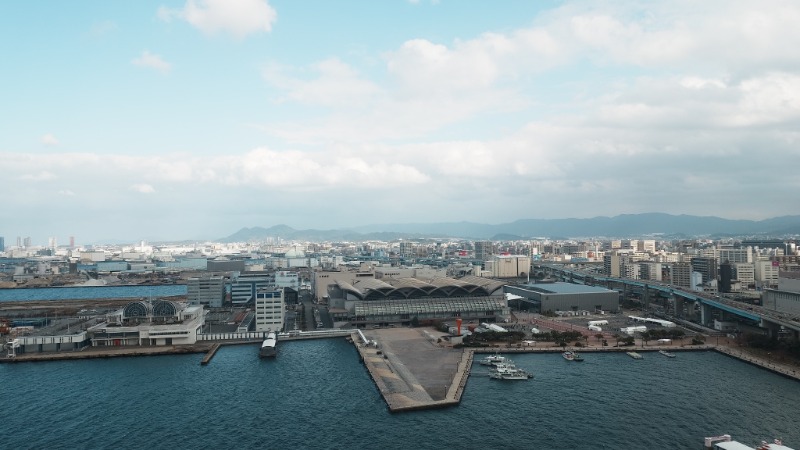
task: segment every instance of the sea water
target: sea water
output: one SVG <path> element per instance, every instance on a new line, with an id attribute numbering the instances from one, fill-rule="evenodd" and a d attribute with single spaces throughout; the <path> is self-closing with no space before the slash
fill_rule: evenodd
<path id="1" fill-rule="evenodd" d="M 675 359 L 648 352 L 638 361 L 619 353 L 586 353 L 584 363 L 568 362 L 558 354 L 513 354 L 516 364 L 536 375 L 529 381 L 504 381 L 489 379 L 485 368 L 475 363 L 460 405 L 443 409 L 391 414 L 351 344 L 342 339 L 279 342 L 277 359 L 259 359 L 257 345 L 224 346 L 207 366 L 200 365 L 203 354 L 8 364 L 0 364 L 1 448 L 180 449 L 342 449 L 475 449 L 498 448 L 521 449 L 700 449 L 704 437 L 726 433 L 751 445 L 780 436 L 787 445 L 800 448 L 800 383 L 713 352 L 680 352 Z"/>

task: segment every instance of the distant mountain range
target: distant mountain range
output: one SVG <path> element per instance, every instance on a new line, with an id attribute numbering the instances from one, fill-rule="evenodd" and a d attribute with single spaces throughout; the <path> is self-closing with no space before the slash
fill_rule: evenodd
<path id="1" fill-rule="evenodd" d="M 298 230 L 285 225 L 278 225 L 268 228 L 258 227 L 244 228 L 233 234 L 219 240 L 226 242 L 264 241 L 270 238 L 303 241 L 351 241 L 435 238 L 452 238 L 506 240 L 530 239 L 539 237 L 546 238 L 612 237 L 621 238 L 642 238 L 650 236 L 657 238 L 708 237 L 713 238 L 736 237 L 776 237 L 800 235 L 800 216 L 784 216 L 759 221 L 726 219 L 722 218 L 658 213 L 644 213 L 582 219 L 525 219 L 497 225 L 468 222 L 388 224 L 367 225 L 343 230 Z"/>

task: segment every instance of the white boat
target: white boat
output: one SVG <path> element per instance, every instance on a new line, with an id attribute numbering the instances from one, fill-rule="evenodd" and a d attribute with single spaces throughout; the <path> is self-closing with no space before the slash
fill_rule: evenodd
<path id="1" fill-rule="evenodd" d="M 580 362 L 584 360 L 583 357 L 576 352 L 572 351 L 565 351 L 561 354 L 566 360 L 571 361 Z"/>
<path id="2" fill-rule="evenodd" d="M 742 450 L 746 449 L 755 450 L 793 450 L 792 448 L 784 445 L 781 439 L 775 438 L 771 444 L 766 441 L 762 441 L 760 445 L 756 447 L 751 447 L 738 441 L 733 440 L 731 436 L 727 434 L 719 436 L 707 437 L 704 440 L 704 449 L 709 450 Z"/>
<path id="3" fill-rule="evenodd" d="M 628 353 L 626 354 L 634 359 L 643 359 L 643 356 L 640 354 L 636 352 L 626 352 Z"/>
<path id="4" fill-rule="evenodd" d="M 669 352 L 665 350 L 660 350 L 659 353 L 669 358 L 674 358 L 677 356 L 673 353 Z"/>
<path id="5" fill-rule="evenodd" d="M 493 354 L 495 355 L 490 355 L 478 361 L 482 365 L 491 366 L 495 366 L 499 364 L 508 364 L 512 362 L 511 360 L 505 357 L 498 354 Z"/>
<path id="6" fill-rule="evenodd" d="M 277 352 L 277 346 L 276 348 L 277 341 L 276 332 L 269 332 L 266 338 L 262 343 L 259 355 L 261 357 L 275 357 Z"/>
<path id="7" fill-rule="evenodd" d="M 489 375 L 491 379 L 508 380 L 526 380 L 534 377 L 533 375 L 522 369 L 517 368 L 513 365 L 509 365 L 503 364 L 504 365 L 497 366 L 492 370 Z"/>

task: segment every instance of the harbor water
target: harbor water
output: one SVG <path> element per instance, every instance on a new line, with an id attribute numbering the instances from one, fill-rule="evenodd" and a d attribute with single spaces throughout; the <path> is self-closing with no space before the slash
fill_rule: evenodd
<path id="1" fill-rule="evenodd" d="M 137 298 L 154 298 L 187 295 L 187 285 L 126 285 L 124 286 L 88 286 L 66 287 L 32 288 L 0 289 L 0 302 L 17 301 L 38 301 L 82 299 Z"/>
<path id="2" fill-rule="evenodd" d="M 390 413 L 353 347 L 343 339 L 280 342 L 277 359 L 259 359 L 257 345 L 224 346 L 207 366 L 200 366 L 202 354 L 0 365 L 3 448 L 53 448 L 176 449 L 227 448 L 250 449 L 279 448 L 482 449 L 488 448 L 565 449 L 700 449 L 703 437 L 728 433 L 738 440 L 752 445 L 780 436 L 787 445 L 800 448 L 797 406 L 800 402 L 800 383 L 713 352 L 683 352 L 670 359 L 656 353 L 643 353 L 644 359 L 635 361 L 623 353 L 586 354 L 583 363 L 565 361 L 560 354 L 512 354 L 517 366 L 536 374 L 530 381 L 501 381 L 489 379 L 485 367 L 475 364 L 460 405 L 451 408 L 396 414 Z"/>

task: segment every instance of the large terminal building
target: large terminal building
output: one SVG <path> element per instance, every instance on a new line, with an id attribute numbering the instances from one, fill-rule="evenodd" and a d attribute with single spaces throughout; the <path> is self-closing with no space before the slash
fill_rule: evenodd
<path id="1" fill-rule="evenodd" d="M 435 276 L 431 278 L 403 277 L 391 277 L 375 278 L 374 273 L 363 271 L 359 272 L 318 272 L 315 277 L 318 298 L 327 303 L 332 316 L 336 321 L 347 322 L 356 327 L 376 326 L 396 324 L 405 325 L 435 320 L 447 320 L 459 317 L 465 320 L 487 321 L 491 322 L 506 319 L 509 315 L 509 309 L 502 290 L 505 282 L 486 278 L 471 276 L 456 279 L 444 276 Z"/>
<path id="2" fill-rule="evenodd" d="M 541 313 L 561 311 L 603 311 L 618 312 L 620 292 L 596 286 L 589 286 L 578 284 L 556 282 L 554 283 L 545 283 L 529 284 L 522 286 L 506 286 L 504 292 L 519 296 L 521 301 L 529 302 Z"/>

